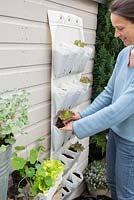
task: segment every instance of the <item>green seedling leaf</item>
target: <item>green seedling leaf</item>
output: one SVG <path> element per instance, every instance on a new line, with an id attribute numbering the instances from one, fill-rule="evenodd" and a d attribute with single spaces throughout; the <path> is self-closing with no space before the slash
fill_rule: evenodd
<path id="1" fill-rule="evenodd" d="M 75 45 L 79 47 L 83 47 L 83 49 L 86 45 L 87 47 L 87 43 L 83 42 L 80 40 L 75 40 L 74 42 L 74 46 Z"/>
<path id="2" fill-rule="evenodd" d="M 24 158 L 20 157 L 13 157 L 12 162 L 12 167 L 16 170 L 23 169 L 26 163 L 26 160 Z"/>
<path id="3" fill-rule="evenodd" d="M 58 113 L 58 116 L 62 121 L 70 119 L 72 117 L 73 113 L 71 110 L 67 109 L 62 109 L 64 110 L 60 110 Z"/>
<path id="4" fill-rule="evenodd" d="M 38 151 L 36 149 L 32 149 L 30 152 L 30 155 L 29 160 L 31 164 L 33 164 L 37 161 L 38 157 Z"/>
<path id="5" fill-rule="evenodd" d="M 41 146 L 38 146 L 37 151 L 40 152 L 38 151 L 45 152 L 46 152 L 46 148 L 42 145 L 39 145 Z"/>
<path id="6" fill-rule="evenodd" d="M 23 194 L 21 193 L 23 193 L 23 188 L 18 187 L 20 188 L 18 188 L 19 193 Z"/>
<path id="7" fill-rule="evenodd" d="M 10 144 L 14 144 L 16 141 L 16 139 L 12 137 L 13 138 L 7 139 L 5 139 L 5 143 Z"/>
<path id="8" fill-rule="evenodd" d="M 34 176 L 35 174 L 35 169 L 31 167 L 30 168 L 26 168 L 25 170 L 26 176 L 30 178 Z"/>
<path id="9" fill-rule="evenodd" d="M 85 76 L 86 77 L 82 76 L 84 77 L 81 77 L 80 82 L 85 83 L 87 84 L 91 82 L 89 78 Z"/>
<path id="10" fill-rule="evenodd" d="M 15 150 L 20 151 L 26 149 L 26 147 L 24 146 L 17 146 L 16 145 Z"/>
<path id="11" fill-rule="evenodd" d="M 46 176 L 45 179 L 45 183 L 48 187 L 52 186 L 53 180 L 52 182 L 52 177 L 50 176 Z"/>
<path id="12" fill-rule="evenodd" d="M 37 142 L 41 142 L 45 140 L 45 138 L 40 138 L 36 140 Z"/>

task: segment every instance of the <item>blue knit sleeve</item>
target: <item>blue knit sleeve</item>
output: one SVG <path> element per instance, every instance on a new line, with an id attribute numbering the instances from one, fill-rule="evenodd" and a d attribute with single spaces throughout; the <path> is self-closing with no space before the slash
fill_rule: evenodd
<path id="1" fill-rule="evenodd" d="M 114 88 L 114 84 L 116 76 L 116 73 L 117 61 L 111 77 L 107 85 L 104 89 L 96 98 L 84 111 L 80 112 L 79 113 L 82 118 L 92 114 L 100 110 L 106 106 L 110 105 L 112 101 L 113 94 Z"/>
<path id="2" fill-rule="evenodd" d="M 75 134 L 78 138 L 83 138 L 88 137 L 104 130 L 113 126 L 118 125 L 121 123 L 125 123 L 125 119 L 127 122 L 130 116 L 131 117 L 134 113 L 134 83 L 131 83 L 127 90 L 122 93 L 122 95 L 112 104 L 108 106 L 107 106 L 93 114 L 85 117 L 77 121 L 73 122 L 73 130 Z"/>

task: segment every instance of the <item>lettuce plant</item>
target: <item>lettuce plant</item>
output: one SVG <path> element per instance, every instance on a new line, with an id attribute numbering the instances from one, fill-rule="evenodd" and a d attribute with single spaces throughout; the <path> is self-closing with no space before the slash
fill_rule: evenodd
<path id="1" fill-rule="evenodd" d="M 25 159 L 22 157 L 17 156 L 17 154 L 13 155 L 12 160 L 12 166 L 15 170 L 19 172 L 20 178 L 18 185 L 18 189 L 21 194 L 23 194 L 24 190 L 24 187 L 26 187 L 26 183 L 27 184 L 29 188 L 28 195 L 29 197 L 33 197 L 37 195 L 39 193 L 47 193 L 50 188 L 54 186 L 56 182 L 62 174 L 64 170 L 65 166 L 61 161 L 57 160 L 50 160 L 48 159 L 42 162 L 39 161 L 39 157 L 41 152 L 46 150 L 45 149 L 42 145 L 40 145 L 36 148 L 31 149 L 28 159 Z M 19 150 L 23 149 L 23 145 L 22 147 L 16 147 L 17 150 Z M 21 184 L 25 182 L 25 184 Z"/>
<path id="2" fill-rule="evenodd" d="M 59 129 L 60 128 L 64 127 L 64 123 L 67 121 L 71 120 L 73 115 L 73 112 L 71 110 L 67 109 L 62 109 L 64 110 L 59 110 L 57 114 L 57 118 L 56 125 Z"/>
<path id="3" fill-rule="evenodd" d="M 85 149 L 83 145 L 77 141 L 76 143 L 70 145 L 69 149 L 76 152 L 81 152 Z"/>

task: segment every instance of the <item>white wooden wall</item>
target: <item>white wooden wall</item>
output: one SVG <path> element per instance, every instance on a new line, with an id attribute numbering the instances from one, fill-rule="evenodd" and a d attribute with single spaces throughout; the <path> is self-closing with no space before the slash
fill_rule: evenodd
<path id="1" fill-rule="evenodd" d="M 47 9 L 63 11 L 77 15 L 83 18 L 84 26 L 85 41 L 92 46 L 95 45 L 98 3 L 91 0 L 0 0 L 0 90 L 10 90 L 16 88 L 26 88 L 30 93 L 30 101 L 31 107 L 29 110 L 29 116 L 30 124 L 26 128 L 27 135 L 18 136 L 16 145 L 26 145 L 28 150 L 34 146 L 37 138 L 45 136 L 45 146 L 47 150 L 46 154 L 49 155 L 50 149 L 50 100 L 51 68 L 51 40 L 48 22 Z M 82 171 L 87 164 L 88 158 L 88 139 L 85 139 L 84 142 L 86 149 L 82 154 L 78 168 Z M 89 74 L 92 78 L 93 61 L 91 59 L 86 67 L 84 74 Z M 91 94 L 89 94 L 89 99 L 82 104 L 85 105 L 89 103 Z"/>

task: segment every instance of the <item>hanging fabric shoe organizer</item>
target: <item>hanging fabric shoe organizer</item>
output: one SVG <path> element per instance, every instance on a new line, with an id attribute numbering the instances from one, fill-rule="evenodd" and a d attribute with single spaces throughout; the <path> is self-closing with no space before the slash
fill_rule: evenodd
<path id="1" fill-rule="evenodd" d="M 79 178 L 76 174 L 77 163 L 78 157 L 78 153 L 73 154 L 72 159 L 67 153 L 67 146 L 69 142 L 75 140 L 75 141 L 79 140 L 70 132 L 66 133 L 61 132 L 56 126 L 57 114 L 60 110 L 64 109 L 76 109 L 77 112 L 77 106 L 82 103 L 89 93 L 89 87 L 90 83 L 86 84 L 81 82 L 81 77 L 85 67 L 89 59 L 93 57 L 93 49 L 87 45 L 84 41 L 83 24 L 82 18 L 72 14 L 63 12 L 49 10 L 48 13 L 52 42 L 52 64 L 51 87 L 51 157 L 55 159 L 59 159 L 66 164 L 67 168 L 63 177 L 63 182 L 66 183 L 64 188 L 63 195 L 63 199 L 69 195 L 72 191 L 74 187 L 75 188 L 81 183 L 83 179 L 82 175 L 78 171 L 77 174 L 80 174 Z M 70 176 L 71 183 L 66 179 Z"/>

